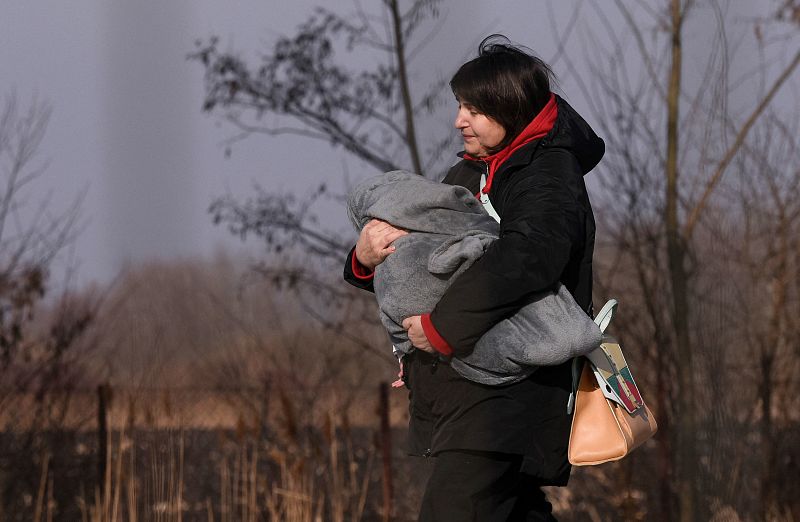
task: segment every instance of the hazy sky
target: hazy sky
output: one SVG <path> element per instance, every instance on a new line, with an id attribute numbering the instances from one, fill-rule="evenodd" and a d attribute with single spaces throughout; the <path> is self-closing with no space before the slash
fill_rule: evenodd
<path id="1" fill-rule="evenodd" d="M 0 95 L 15 91 L 22 105 L 35 98 L 52 104 L 53 113 L 41 153 L 50 164 L 36 191 L 54 191 L 53 207 L 66 207 L 79 192 L 87 191 L 83 211 L 85 227 L 75 248 L 81 281 L 109 279 L 128 261 L 208 253 L 215 245 L 236 246 L 225 231 L 212 227 L 206 210 L 212 197 L 232 188 L 246 188 L 252 180 L 262 180 L 270 150 L 264 143 L 226 161 L 219 144 L 230 132 L 216 127 L 213 119 L 201 113 L 202 73 L 198 64 L 186 60 L 196 38 L 218 33 L 230 46 L 257 49 L 276 35 L 275 28 L 297 25 L 304 12 L 296 7 L 286 12 L 286 2 L 238 2 L 232 10 L 229 2 L 159 1 L 111 2 L 87 0 L 75 1 L 0 2 Z"/>
<path id="2" fill-rule="evenodd" d="M 83 214 L 86 227 L 75 244 L 81 282 L 109 279 L 127 262 L 179 256 L 209 255 L 215 248 L 238 248 L 239 243 L 212 225 L 206 210 L 213 197 L 229 191 L 242 197 L 255 182 L 277 189 L 299 190 L 328 176 L 341 176 L 343 166 L 352 172 L 364 168 L 355 161 L 341 158 L 324 144 L 289 138 L 253 137 L 236 145 L 231 159 L 224 158 L 222 142 L 233 130 L 202 112 L 202 70 L 198 63 L 185 60 L 196 39 L 219 35 L 224 49 L 236 50 L 251 58 L 270 47 L 277 35 L 291 34 L 319 2 L 156 0 L 107 1 L 95 0 L 39 0 L 32 2 L 0 0 L 0 97 L 13 91 L 24 105 L 34 98 L 49 102 L 54 110 L 41 152 L 50 165 L 39 183 L 41 192 L 53 191 L 54 205 L 66 207 L 79 192 L 87 190 Z M 532 48 L 547 60 L 557 53 L 543 1 L 486 2 L 454 0 L 445 3 L 441 30 L 412 65 L 412 79 L 422 85 L 433 72 L 450 74 L 459 63 L 472 56 L 481 36 L 498 31 Z M 552 1 L 552 6 L 562 26 L 579 2 Z M 587 112 L 577 91 L 570 91 L 568 76 L 561 84 L 577 109 Z M 592 25 L 590 16 L 578 26 L 582 32 Z M 448 129 L 452 114 L 443 115 L 442 129 Z M 342 10 L 352 10 L 352 2 L 341 1 Z"/>

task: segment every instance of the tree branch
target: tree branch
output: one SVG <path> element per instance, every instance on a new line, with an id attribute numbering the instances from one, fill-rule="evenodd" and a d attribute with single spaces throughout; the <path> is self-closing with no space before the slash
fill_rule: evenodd
<path id="1" fill-rule="evenodd" d="M 413 104 L 411 98 L 409 85 L 406 68 L 406 64 L 404 34 L 398 7 L 397 0 L 388 0 L 392 20 L 395 43 L 395 49 L 399 78 L 401 94 L 404 109 L 406 128 L 405 138 L 411 158 L 414 171 L 418 174 L 423 175 L 418 148 L 414 123 Z"/>
<path id="2" fill-rule="evenodd" d="M 688 216 L 682 235 L 687 239 L 691 238 L 700 217 L 712 193 L 719 182 L 728 166 L 735 156 L 753 125 L 772 100 L 780 88 L 791 75 L 800 61 L 800 51 L 797 51 L 792 61 L 776 80 L 772 87 L 747 119 L 737 135 L 734 142 L 717 165 L 714 173 L 707 183 L 702 195 Z"/>
<path id="3" fill-rule="evenodd" d="M 644 39 L 639 26 L 634 19 L 629 9 L 623 4 L 622 0 L 615 0 L 617 7 L 622 14 L 630 30 L 633 35 L 647 72 L 653 85 L 658 93 L 662 101 L 666 101 L 667 95 L 659 79 L 659 76 L 653 65 L 652 54 L 648 52 Z"/>

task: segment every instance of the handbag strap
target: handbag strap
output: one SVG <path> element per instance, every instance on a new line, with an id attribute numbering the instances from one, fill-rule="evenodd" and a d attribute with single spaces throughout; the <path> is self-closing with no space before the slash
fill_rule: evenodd
<path id="1" fill-rule="evenodd" d="M 572 389 L 568 399 L 567 408 L 567 413 L 572 414 L 574 409 L 575 401 L 581 373 L 585 357 L 575 357 L 572 361 L 571 369 L 572 385 Z M 594 318 L 595 323 L 599 326 L 601 333 L 604 334 L 612 319 L 619 302 L 615 299 L 609 299 Z"/>
<path id="2" fill-rule="evenodd" d="M 583 369 L 584 357 L 574 357 L 572 360 L 571 368 L 572 388 L 569 396 L 567 406 L 567 414 L 569 415 L 573 413 L 575 404 L 576 396 L 582 369 Z"/>
<path id="3" fill-rule="evenodd" d="M 609 299 L 595 317 L 594 321 L 599 326 L 602 333 L 604 333 L 611 321 L 614 313 L 618 305 L 618 301 L 615 299 Z"/>

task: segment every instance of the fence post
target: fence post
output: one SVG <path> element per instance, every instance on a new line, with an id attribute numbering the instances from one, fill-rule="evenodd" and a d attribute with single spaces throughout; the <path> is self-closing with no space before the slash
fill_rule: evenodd
<path id="1" fill-rule="evenodd" d="M 110 386 L 107 382 L 98 386 L 97 390 L 98 396 L 98 401 L 97 434 L 98 440 L 97 463 L 97 480 L 101 496 L 105 489 L 106 471 L 106 467 L 108 456 L 108 450 L 107 446 L 108 438 L 108 418 L 107 411 L 109 407 L 110 397 Z"/>
<path id="2" fill-rule="evenodd" d="M 379 386 L 379 399 L 380 435 L 383 469 L 383 522 L 390 522 L 393 512 L 393 488 L 392 465 L 392 451 L 391 428 L 389 420 L 389 403 L 388 399 L 389 385 L 387 382 L 382 382 Z"/>

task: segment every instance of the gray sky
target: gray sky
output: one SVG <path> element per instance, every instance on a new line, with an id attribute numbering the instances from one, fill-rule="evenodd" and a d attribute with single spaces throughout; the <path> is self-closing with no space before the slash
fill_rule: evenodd
<path id="1" fill-rule="evenodd" d="M 339 178 L 344 167 L 358 177 L 364 167 L 331 151 L 326 145 L 288 137 L 254 137 L 237 144 L 231 159 L 224 158 L 222 142 L 233 131 L 202 112 L 202 72 L 199 64 L 185 60 L 197 38 L 220 35 L 223 49 L 238 50 L 250 58 L 269 47 L 279 34 L 290 34 L 318 2 L 155 0 L 112 2 L 97 0 L 39 0 L 32 2 L 0 0 L 0 97 L 14 90 L 24 105 L 34 97 L 50 102 L 54 111 L 41 153 L 51 163 L 38 189 L 54 193 L 54 206 L 65 206 L 84 188 L 87 192 L 83 215 L 86 226 L 75 247 L 80 282 L 109 279 L 127 262 L 182 256 L 209 255 L 215 248 L 238 249 L 240 244 L 211 223 L 206 209 L 212 198 L 227 191 L 245 196 L 254 182 L 278 189 L 299 190 L 331 175 Z M 472 56 L 482 36 L 499 31 L 537 51 L 546 60 L 557 54 L 543 1 L 450 1 L 443 8 L 444 26 L 412 65 L 412 79 L 422 85 L 432 71 L 451 73 L 459 63 Z M 572 104 L 592 122 L 577 89 L 572 88 L 562 62 L 554 64 Z M 551 2 L 557 18 L 563 27 L 578 2 Z M 577 31 L 591 31 L 593 24 L 591 13 L 584 4 L 585 15 Z M 578 34 L 571 41 L 568 53 L 579 53 Z M 451 113 L 443 114 L 442 130 L 450 129 Z M 341 1 L 342 9 L 351 10 L 352 2 Z"/>
<path id="2" fill-rule="evenodd" d="M 230 46 L 255 49 L 275 36 L 275 28 L 297 25 L 305 12 L 296 8 L 286 11 L 286 2 L 238 2 L 234 9 L 221 2 L 169 1 L 106 2 L 98 0 L 71 1 L 3 2 L 0 11 L 0 87 L 3 95 L 13 90 L 23 105 L 35 98 L 49 102 L 54 110 L 41 152 L 50 165 L 36 191 L 53 191 L 53 207 L 65 207 L 82 189 L 87 191 L 83 211 L 85 227 L 75 248 L 81 281 L 109 279 L 128 261 L 206 254 L 216 247 L 237 247 L 225 231 L 213 227 L 205 210 L 214 195 L 250 186 L 250 180 L 261 180 L 271 150 L 267 146 L 242 147 L 242 152 L 226 162 L 219 144 L 229 133 L 200 111 L 202 96 L 202 74 L 198 64 L 185 60 L 196 38 L 218 33 Z"/>

